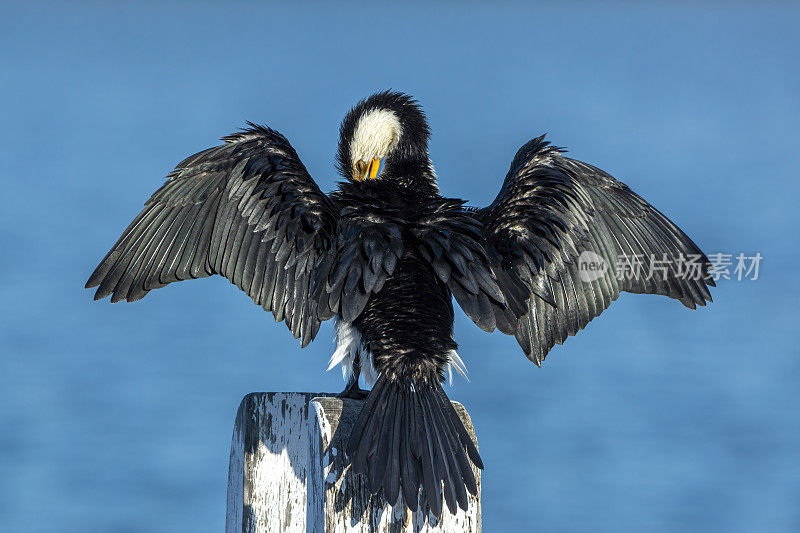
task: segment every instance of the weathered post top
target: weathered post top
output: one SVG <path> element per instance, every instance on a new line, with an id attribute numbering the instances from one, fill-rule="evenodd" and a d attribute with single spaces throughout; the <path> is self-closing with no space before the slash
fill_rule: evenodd
<path id="1" fill-rule="evenodd" d="M 419 511 L 407 514 L 400 500 L 393 506 L 388 505 L 381 494 L 374 496 L 370 494 L 362 477 L 351 473 L 344 452 L 353 425 L 361 409 L 362 401 L 338 398 L 332 395 L 308 393 L 250 393 L 242 401 L 236 417 L 230 458 L 226 524 L 226 533 L 299 532 L 330 533 L 351 532 L 479 532 L 481 528 L 480 489 L 480 470 L 473 468 L 478 486 L 477 497 L 470 496 L 468 508 L 453 515 L 445 508 L 439 522 L 429 512 L 421 490 Z M 473 440 L 476 436 L 469 415 L 460 403 L 452 403 Z"/>

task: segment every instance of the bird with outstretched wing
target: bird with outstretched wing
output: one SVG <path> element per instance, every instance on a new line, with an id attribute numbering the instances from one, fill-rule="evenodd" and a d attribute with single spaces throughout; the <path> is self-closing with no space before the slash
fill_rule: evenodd
<path id="1" fill-rule="evenodd" d="M 349 379 L 342 397 L 366 398 L 345 450 L 353 472 L 364 475 L 368 489 L 393 504 L 400 498 L 409 509 L 416 509 L 422 489 L 433 514 L 440 517 L 445 503 L 451 512 L 467 506 L 468 494 L 478 491 L 472 465 L 483 468 L 481 457 L 442 388 L 446 370 L 465 371 L 453 334 L 453 297 L 480 329 L 514 335 L 526 356 L 539 366 L 551 348 L 583 328 L 623 292 L 666 295 L 693 309 L 711 301 L 709 286 L 714 286 L 707 257 L 675 224 L 622 183 L 593 166 L 568 158 L 540 137 L 527 143 L 517 152 L 496 199 L 484 209 L 470 208 L 464 201 L 441 196 L 428 153 L 429 127 L 418 102 L 401 93 L 387 91 L 367 97 L 348 112 L 341 126 L 337 165 L 345 180 L 329 195 L 320 190 L 285 137 L 271 129 L 255 125 L 223 138 L 224 144 L 195 154 L 178 164 L 90 276 L 86 287 L 97 287 L 95 298 L 134 301 L 171 282 L 217 274 L 226 277 L 287 326 L 304 347 L 314 339 L 323 320 L 336 318 L 337 346 L 330 365 L 341 364 Z M 361 374 L 372 390 L 359 389 Z"/>

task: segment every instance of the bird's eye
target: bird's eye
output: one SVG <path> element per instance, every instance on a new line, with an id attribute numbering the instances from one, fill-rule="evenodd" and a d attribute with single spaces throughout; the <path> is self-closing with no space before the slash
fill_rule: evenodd
<path id="1" fill-rule="evenodd" d="M 356 170 L 360 173 L 358 174 L 363 174 L 365 173 L 367 168 L 367 164 L 363 160 L 359 160 L 356 164 Z"/>

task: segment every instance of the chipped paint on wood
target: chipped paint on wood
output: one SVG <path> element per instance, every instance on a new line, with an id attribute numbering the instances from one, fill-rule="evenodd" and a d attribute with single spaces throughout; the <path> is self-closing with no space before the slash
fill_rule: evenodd
<path id="1" fill-rule="evenodd" d="M 351 474 L 343 450 L 363 402 L 310 393 L 251 393 L 244 398 L 237 414 L 231 449 L 227 509 L 226 532 L 312 532 L 316 533 L 395 532 L 431 533 L 436 532 L 477 532 L 481 530 L 480 488 L 480 471 L 473 468 L 478 484 L 478 497 L 470 497 L 468 510 L 451 515 L 446 508 L 440 522 L 430 515 L 422 493 L 419 512 L 406 513 L 400 501 L 391 506 L 383 501 L 382 495 L 374 496 L 369 493 L 361 476 Z M 473 439 L 475 435 L 469 416 L 462 405 L 453 403 Z"/>

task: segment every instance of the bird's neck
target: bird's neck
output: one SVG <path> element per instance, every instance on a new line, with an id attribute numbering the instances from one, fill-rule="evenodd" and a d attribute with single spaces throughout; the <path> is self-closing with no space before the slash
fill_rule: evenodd
<path id="1" fill-rule="evenodd" d="M 334 196 L 353 204 L 381 206 L 385 209 L 397 208 L 406 211 L 410 208 L 412 210 L 421 205 L 426 205 L 432 198 L 439 197 L 439 191 L 434 180 L 423 181 L 421 176 L 413 176 L 409 177 L 380 177 L 374 180 L 370 180 L 357 182 L 353 181 L 339 183 L 339 191 Z"/>
<path id="2" fill-rule="evenodd" d="M 410 191 L 411 196 L 416 195 L 423 197 L 440 194 L 433 166 L 427 154 L 427 153 L 418 157 L 408 157 L 401 160 L 394 160 L 388 161 L 381 178 L 386 182 L 396 184 Z"/>

